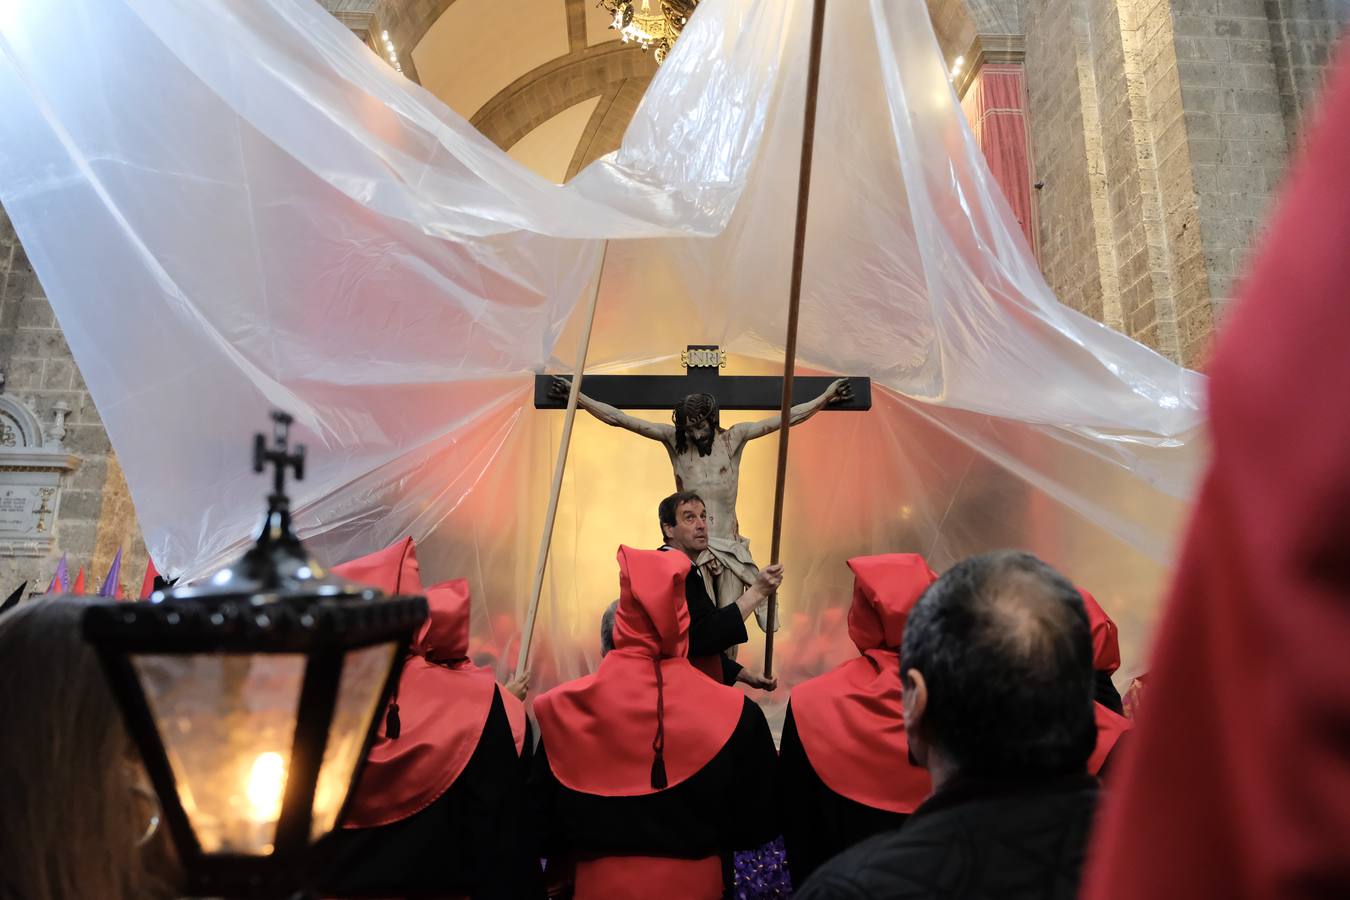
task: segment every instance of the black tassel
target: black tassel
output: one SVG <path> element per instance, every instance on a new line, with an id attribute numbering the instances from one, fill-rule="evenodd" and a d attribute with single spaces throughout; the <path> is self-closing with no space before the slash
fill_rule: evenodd
<path id="1" fill-rule="evenodd" d="M 657 697 L 657 731 L 652 745 L 654 756 L 651 773 L 651 786 L 657 790 L 663 790 L 668 786 L 668 782 L 664 759 L 664 714 L 663 691 L 663 675 L 659 658 L 653 660 L 655 669 Z"/>
<path id="2" fill-rule="evenodd" d="M 667 788 L 668 784 L 667 774 L 664 763 L 663 754 L 659 753 L 654 757 L 651 773 L 651 784 L 654 789 L 661 790 Z"/>
<path id="3" fill-rule="evenodd" d="M 401 723 L 399 715 L 399 707 L 397 701 L 393 701 L 389 706 L 386 717 L 385 730 L 385 735 L 388 739 L 393 740 L 399 738 L 401 731 Z"/>

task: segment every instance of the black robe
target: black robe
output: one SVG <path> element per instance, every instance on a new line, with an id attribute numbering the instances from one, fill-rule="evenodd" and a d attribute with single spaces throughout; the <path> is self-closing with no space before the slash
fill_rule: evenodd
<path id="1" fill-rule="evenodd" d="M 780 747 L 778 810 L 789 868 L 794 885 L 801 886 L 818 867 L 833 856 L 874 835 L 899 828 L 909 816 L 872 807 L 838 794 L 825 785 L 814 769 L 801 742 L 789 701 Z"/>
<path id="2" fill-rule="evenodd" d="M 761 709 L 747 698 L 734 733 L 720 751 L 697 773 L 673 787 L 646 795 L 615 797 L 579 792 L 563 786 L 553 773 L 543 740 L 536 748 L 528 791 L 541 854 L 548 859 L 548 870 L 565 869 L 569 859 L 632 855 L 700 859 L 719 854 L 723 860 L 723 881 L 728 897 L 732 888 L 734 851 L 757 848 L 777 836 L 774 808 L 776 761 L 772 737 Z M 653 898 L 661 896 L 659 886 L 654 886 Z"/>
<path id="3" fill-rule="evenodd" d="M 794 894 L 795 900 L 862 900 L 867 897 L 901 900 L 985 900 L 989 898 L 1052 900 L 1076 900 L 1098 792 L 1096 780 L 1087 774 L 1050 779 L 994 781 L 955 780 L 919 806 L 902 828 L 873 837 L 827 862 Z"/>
<path id="4" fill-rule="evenodd" d="M 688 657 L 692 660 L 721 655 L 722 684 L 734 685 L 743 667 L 724 654 L 726 650 L 748 641 L 748 635 L 739 607 L 734 604 L 719 607 L 715 599 L 709 595 L 702 576 L 691 562 L 691 571 L 685 582 L 686 601 L 690 616 Z M 666 552 L 683 552 L 667 546 L 659 549 Z"/>
<path id="5" fill-rule="evenodd" d="M 459 777 L 433 804 L 408 818 L 387 825 L 363 829 L 339 829 L 323 841 L 323 852 L 331 861 L 324 866 L 323 896 L 341 897 L 417 897 L 532 898 L 543 896 L 541 873 L 524 816 L 524 780 L 531 761 L 520 757 L 499 692 L 495 695 L 477 748 Z M 527 733 L 523 753 L 531 754 L 531 737 Z"/>
<path id="6" fill-rule="evenodd" d="M 1096 701 L 1119 715 L 1124 715 L 1123 701 L 1111 678 L 1110 673 L 1100 670 L 1095 670 L 1094 695 Z"/>

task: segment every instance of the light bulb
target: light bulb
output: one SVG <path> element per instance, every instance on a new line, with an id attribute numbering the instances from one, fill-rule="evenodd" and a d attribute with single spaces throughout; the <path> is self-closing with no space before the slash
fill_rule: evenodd
<path id="1" fill-rule="evenodd" d="M 279 818 L 286 776 L 286 763 L 281 754 L 274 752 L 264 752 L 257 756 L 252 765 L 246 790 L 246 794 L 249 805 L 249 815 L 254 821 L 262 823 L 274 821 Z"/>

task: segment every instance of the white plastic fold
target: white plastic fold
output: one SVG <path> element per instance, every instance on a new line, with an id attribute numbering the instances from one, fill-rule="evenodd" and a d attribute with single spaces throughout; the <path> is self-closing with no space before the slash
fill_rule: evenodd
<path id="1" fill-rule="evenodd" d="M 198 577 L 239 549 L 257 520 L 265 487 L 247 468 L 248 439 L 275 406 L 294 413 L 312 465 L 298 492 L 300 525 L 322 554 L 336 562 L 413 534 L 428 581 L 467 576 L 474 591 L 476 652 L 506 668 L 522 621 L 562 414 L 532 409 L 532 374 L 572 367 L 579 303 L 596 278 L 602 239 L 610 241 L 588 371 L 673 372 L 686 343 L 718 343 L 733 354 L 728 373 L 774 374 L 781 366 L 810 2 L 704 1 L 644 98 L 620 149 L 560 188 L 522 168 L 426 91 L 402 78 L 310 0 L 0 1 L 0 193 L 74 353 L 124 468 L 151 554 L 164 572 Z M 799 349 L 804 370 L 871 376 L 876 392 L 871 413 L 825 413 L 794 431 L 787 506 L 785 620 L 778 657 L 788 685 L 846 657 L 847 556 L 916 549 L 940 569 L 971 551 L 1024 545 L 1090 588 L 1121 623 L 1129 671 L 1138 659 L 1172 537 L 1198 464 L 1203 378 L 1055 302 L 975 145 L 948 83 L 922 0 L 872 0 L 828 5 Z M 614 547 L 657 543 L 656 502 L 674 487 L 659 445 L 579 419 L 539 625 L 537 688 L 593 668 L 599 612 L 617 593 Z M 773 439 L 750 445 L 743 466 L 739 520 L 761 556 L 769 543 Z"/>

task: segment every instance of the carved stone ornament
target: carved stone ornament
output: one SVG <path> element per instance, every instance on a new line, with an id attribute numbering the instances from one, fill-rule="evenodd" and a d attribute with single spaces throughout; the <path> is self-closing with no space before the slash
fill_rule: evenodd
<path id="1" fill-rule="evenodd" d="M 66 451 L 60 443 L 65 434 L 64 419 L 69 409 L 55 411 L 54 420 L 45 427 L 31 408 L 14 396 L 0 390 L 0 557 L 43 557 L 51 550 L 54 526 L 60 503 L 62 477 L 78 466 L 78 458 Z"/>

